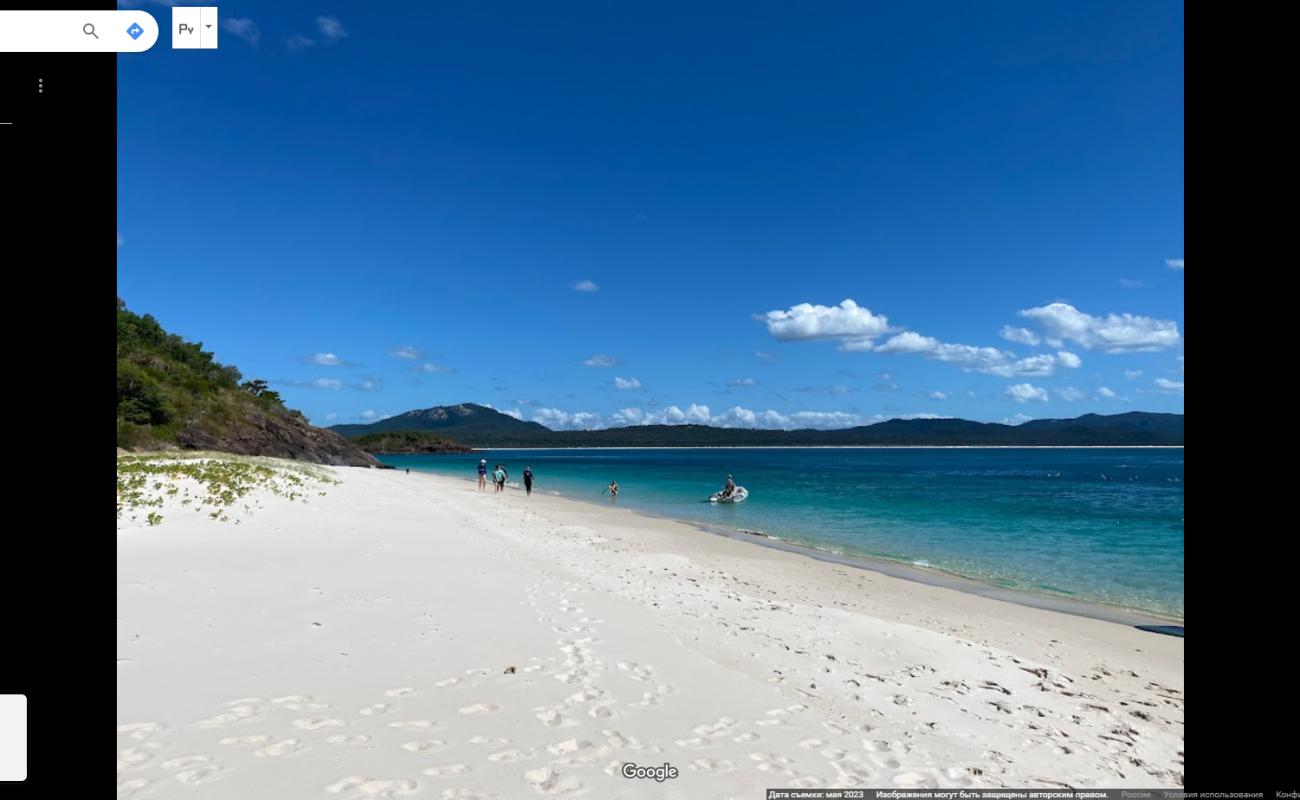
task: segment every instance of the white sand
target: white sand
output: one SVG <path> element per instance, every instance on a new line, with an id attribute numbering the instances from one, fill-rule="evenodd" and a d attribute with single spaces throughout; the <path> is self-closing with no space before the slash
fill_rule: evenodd
<path id="1" fill-rule="evenodd" d="M 334 469 L 341 482 L 305 503 L 267 496 L 258 512 L 225 523 L 170 505 L 161 526 L 118 522 L 118 797 L 211 798 L 527 797 L 561 795 L 606 798 L 757 798 L 766 787 L 1018 786 L 1137 787 L 1181 785 L 1183 772 L 1183 641 L 1110 623 L 987 599 L 714 536 L 683 524 L 542 495 L 480 494 L 472 482 L 394 471 Z M 679 776 L 661 783 L 619 775 L 621 763 L 676 766 Z"/>

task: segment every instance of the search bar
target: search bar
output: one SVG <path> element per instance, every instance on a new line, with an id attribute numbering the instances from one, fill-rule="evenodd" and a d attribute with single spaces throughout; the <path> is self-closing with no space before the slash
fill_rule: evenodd
<path id="1" fill-rule="evenodd" d="M 13 11 L 0 10 L 0 52 L 144 52 L 157 42 L 159 31 L 157 22 L 148 12 L 136 10 L 87 11 L 41 10 Z"/>

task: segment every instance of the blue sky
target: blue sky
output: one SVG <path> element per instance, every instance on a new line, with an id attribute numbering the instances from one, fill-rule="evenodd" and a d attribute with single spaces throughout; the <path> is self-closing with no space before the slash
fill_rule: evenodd
<path id="1" fill-rule="evenodd" d="M 557 427 L 695 421 L 766 427 L 836 427 L 896 416 L 933 415 L 1000 421 L 1134 410 L 1183 412 L 1183 5 L 1175 3 L 752 3 L 223 4 L 221 49 L 171 51 L 166 35 L 150 53 L 119 55 L 119 296 L 253 377 L 268 379 L 316 424 L 363 421 L 432 405 L 476 401 Z M 166 30 L 170 8 L 145 4 Z"/>

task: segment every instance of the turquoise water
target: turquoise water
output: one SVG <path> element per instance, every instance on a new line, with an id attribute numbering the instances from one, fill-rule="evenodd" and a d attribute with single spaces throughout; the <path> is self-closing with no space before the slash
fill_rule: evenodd
<path id="1" fill-rule="evenodd" d="M 941 569 L 1001 587 L 1088 600 L 1182 618 L 1184 598 L 1184 454 L 1182 449 L 683 449 L 495 450 L 466 455 L 384 456 L 381 460 L 401 468 L 472 478 L 479 458 L 506 465 L 513 484 L 529 464 L 537 477 L 533 491 L 610 504 L 602 491 L 612 479 L 620 484 L 619 506 L 728 528 L 758 531 L 789 541 L 845 554 L 882 558 Z M 706 498 L 720 488 L 729 472 L 751 493 L 746 503 L 711 505 Z"/>

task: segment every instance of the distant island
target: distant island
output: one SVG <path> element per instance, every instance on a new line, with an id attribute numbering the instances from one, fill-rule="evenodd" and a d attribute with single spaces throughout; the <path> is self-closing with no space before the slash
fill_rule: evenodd
<path id="1" fill-rule="evenodd" d="M 955 419 L 896 419 L 864 426 L 832 430 L 782 430 L 722 428 L 704 425 L 641 425 L 581 431 L 555 431 L 535 422 L 524 421 L 479 404 L 466 403 L 413 410 L 369 424 L 337 425 L 330 429 L 360 444 L 360 437 L 389 432 L 430 431 L 472 447 L 607 447 L 828 446 L 1182 446 L 1184 442 L 1184 414 L 1133 412 L 1111 415 L 1087 414 L 1076 418 L 1033 420 L 1016 426 Z"/>
<path id="2" fill-rule="evenodd" d="M 426 431 L 414 431 L 406 430 L 365 434 L 351 439 L 352 443 L 371 454 L 463 453 L 473 452 L 472 448 L 437 434 Z"/>

